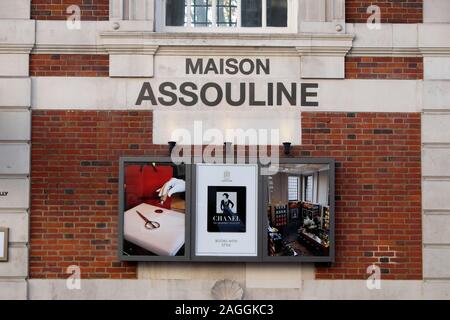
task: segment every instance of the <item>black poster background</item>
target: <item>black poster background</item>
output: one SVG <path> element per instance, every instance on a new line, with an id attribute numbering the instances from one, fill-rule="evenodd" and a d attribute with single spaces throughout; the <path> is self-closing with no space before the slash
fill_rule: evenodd
<path id="1" fill-rule="evenodd" d="M 208 186 L 208 203 L 207 207 L 208 213 L 208 232 L 240 233 L 246 233 L 246 186 L 236 186 L 232 187 L 224 186 Z M 215 215 L 228 216 L 225 214 L 218 214 L 216 209 L 217 207 L 217 193 L 230 193 L 235 191 L 236 195 L 236 214 L 234 214 L 240 218 L 240 222 L 215 222 L 213 219 Z"/>

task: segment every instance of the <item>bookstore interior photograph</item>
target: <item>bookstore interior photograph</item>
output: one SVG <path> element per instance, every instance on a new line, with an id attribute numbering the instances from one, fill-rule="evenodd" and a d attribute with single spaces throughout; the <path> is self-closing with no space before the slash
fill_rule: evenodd
<path id="1" fill-rule="evenodd" d="M 322 164 L 282 164 L 278 173 L 268 178 L 268 242 L 268 256 L 327 256 L 329 252 L 330 220 L 329 193 L 329 166 Z"/>

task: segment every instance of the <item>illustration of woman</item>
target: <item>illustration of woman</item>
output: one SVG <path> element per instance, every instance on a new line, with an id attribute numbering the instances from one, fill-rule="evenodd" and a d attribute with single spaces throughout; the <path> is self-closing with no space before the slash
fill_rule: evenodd
<path id="1" fill-rule="evenodd" d="M 232 207 L 233 209 L 235 205 L 234 204 L 229 198 L 229 194 L 225 193 L 223 195 L 223 199 L 222 199 L 220 204 L 220 208 L 224 214 L 232 215 L 234 214 L 232 210 Z"/>

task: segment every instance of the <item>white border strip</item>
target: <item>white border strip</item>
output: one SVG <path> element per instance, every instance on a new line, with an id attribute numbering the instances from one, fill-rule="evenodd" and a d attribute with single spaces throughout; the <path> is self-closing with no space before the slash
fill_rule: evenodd
<path id="1" fill-rule="evenodd" d="M 140 106 L 135 105 L 137 99 L 143 83 L 147 81 L 155 85 L 153 90 L 158 89 L 156 85 L 165 79 L 139 79 L 80 77 L 32 77 L 32 109 L 73 110 L 147 110 L 159 108 L 167 110 L 167 107 L 153 107 L 146 101 Z M 422 112 L 422 94 L 423 80 L 327 80 L 307 81 L 317 83 L 319 87 L 318 93 L 319 107 L 308 107 L 296 108 L 303 112 L 319 112 L 323 111 L 344 112 Z M 182 79 L 166 79 L 177 83 L 188 80 Z M 298 79 L 286 79 L 285 82 L 302 82 Z M 210 111 L 216 109 L 220 111 L 220 107 L 209 108 Z M 277 107 L 274 109 L 287 108 L 293 107 Z M 202 110 L 197 107 L 189 110 Z"/>

